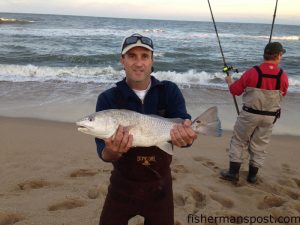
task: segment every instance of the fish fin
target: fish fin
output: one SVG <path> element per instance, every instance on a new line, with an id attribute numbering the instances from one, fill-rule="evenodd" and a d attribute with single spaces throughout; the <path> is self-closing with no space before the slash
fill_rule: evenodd
<path id="1" fill-rule="evenodd" d="M 192 124 L 192 128 L 195 132 L 206 135 L 219 137 L 223 134 L 222 133 L 221 123 L 218 117 L 218 111 L 216 106 L 215 106 L 213 107 L 212 107 L 207 110 L 195 119 Z"/>
<path id="2" fill-rule="evenodd" d="M 164 142 L 157 144 L 157 147 L 161 149 L 163 151 L 170 155 L 171 155 L 175 154 L 173 152 L 173 145 L 171 143 L 167 142 Z"/>

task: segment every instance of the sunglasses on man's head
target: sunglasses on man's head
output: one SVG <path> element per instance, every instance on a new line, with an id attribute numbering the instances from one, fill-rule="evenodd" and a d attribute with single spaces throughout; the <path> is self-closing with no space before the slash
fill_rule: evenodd
<path id="1" fill-rule="evenodd" d="M 129 36 L 131 37 L 127 37 L 124 42 L 122 48 L 122 50 L 128 46 L 134 44 L 138 42 L 138 40 L 142 41 L 140 42 L 152 48 L 153 50 L 153 43 L 151 39 L 147 37 L 143 36 Z"/>

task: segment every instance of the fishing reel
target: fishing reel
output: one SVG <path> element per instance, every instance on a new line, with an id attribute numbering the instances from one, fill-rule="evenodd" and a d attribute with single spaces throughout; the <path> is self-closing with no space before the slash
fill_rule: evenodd
<path id="1" fill-rule="evenodd" d="M 231 71 L 234 73 L 238 73 L 239 72 L 238 69 L 234 69 L 233 66 L 226 66 L 228 65 L 224 66 L 223 71 L 225 73 L 229 74 L 230 70 Z"/>

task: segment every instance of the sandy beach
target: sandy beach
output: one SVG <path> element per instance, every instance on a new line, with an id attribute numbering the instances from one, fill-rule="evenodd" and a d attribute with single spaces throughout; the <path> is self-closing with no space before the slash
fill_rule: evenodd
<path id="1" fill-rule="evenodd" d="M 77 131 L 76 126 L 72 123 L 67 123 L 33 119 L 23 119 L 0 117 L 0 212 L 0 225 L 7 225 L 11 224 L 20 225 L 97 225 L 105 197 L 111 169 L 111 165 L 100 160 L 96 153 L 94 139 Z M 226 223 L 204 221 L 200 223 L 199 218 L 224 216 L 261 218 L 265 216 L 275 218 L 284 218 L 286 223 L 271 223 L 275 224 L 299 224 L 300 204 L 300 167 L 299 162 L 300 154 L 299 150 L 300 140 L 298 136 L 273 136 L 268 149 L 269 153 L 265 162 L 265 167 L 259 171 L 259 180 L 257 185 L 251 185 L 246 182 L 247 169 L 248 165 L 244 163 L 241 171 L 239 184 L 235 185 L 220 179 L 219 174 L 220 170 L 228 167 L 228 158 L 226 150 L 232 133 L 227 130 L 221 138 L 216 138 L 200 136 L 190 149 L 176 149 L 172 164 L 172 169 L 176 225 L 198 224 L 232 224 Z M 142 224 L 141 219 L 137 218 L 129 224 L 135 225 Z"/>

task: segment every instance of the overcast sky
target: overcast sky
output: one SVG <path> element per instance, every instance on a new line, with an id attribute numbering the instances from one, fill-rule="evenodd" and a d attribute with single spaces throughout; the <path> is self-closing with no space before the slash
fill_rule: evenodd
<path id="1" fill-rule="evenodd" d="M 182 20 L 209 21 L 211 18 L 208 5 L 207 0 L 47 0 L 0 0 L 0 12 L 36 13 L 49 14 L 81 15 L 88 16 L 127 18 L 169 19 L 172 20 Z M 216 21 L 223 22 L 227 21 L 271 23 L 274 11 L 276 0 L 210 0 Z M 285 24 L 293 24 L 300 25 L 300 0 L 278 0 L 278 5 L 276 23 Z"/>

